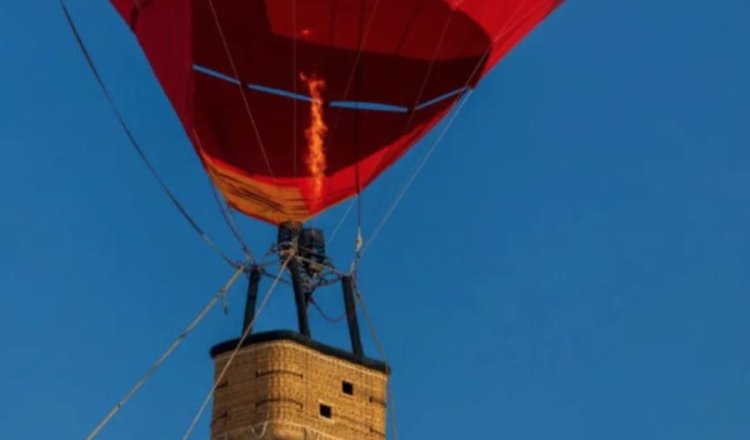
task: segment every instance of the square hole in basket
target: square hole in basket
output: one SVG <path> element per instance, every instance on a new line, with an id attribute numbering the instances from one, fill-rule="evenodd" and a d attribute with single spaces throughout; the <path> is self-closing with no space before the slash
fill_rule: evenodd
<path id="1" fill-rule="evenodd" d="M 342 381 L 342 392 L 347 395 L 354 395 L 354 385 L 351 383 L 346 381 Z"/>
<path id="2" fill-rule="evenodd" d="M 329 405 L 321 404 L 320 405 L 320 415 L 325 418 L 332 418 L 332 409 Z"/>

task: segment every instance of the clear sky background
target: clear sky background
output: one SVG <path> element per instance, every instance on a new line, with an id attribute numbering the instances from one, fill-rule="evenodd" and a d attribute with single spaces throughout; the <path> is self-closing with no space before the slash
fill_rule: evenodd
<path id="1" fill-rule="evenodd" d="M 481 85 L 367 255 L 359 277 L 391 364 L 399 433 L 403 439 L 697 439 L 747 440 L 750 436 L 750 82 L 750 4 L 744 0 L 571 0 L 512 52 Z M 232 272 L 206 248 L 168 202 L 130 147 L 78 50 L 56 0 L 2 1 L 0 5 L 0 142 L 3 171 L 0 175 L 0 439 L 81 439 L 138 378 Z M 241 255 L 218 212 L 204 174 L 176 118 L 125 25 L 105 1 L 69 0 L 70 7 L 114 96 L 135 133 L 167 181 L 211 236 L 233 256 Z M 239 333 L 244 281 L 231 292 L 227 317 L 217 308 L 103 433 L 101 439 L 179 439 L 212 383 L 209 346 Z M 364 196 L 365 233 L 370 234 L 429 144 L 423 142 Z M 291 292 L 280 289 L 260 323 L 261 328 L 292 327 Z M 267 250 L 275 230 L 242 218 L 239 225 L 257 253 Z M 349 217 L 331 247 L 336 262 L 347 264 L 353 245 L 353 217 Z M 313 332 L 325 342 L 345 345 L 345 325 L 330 325 L 313 313 Z M 319 298 L 330 314 L 340 314 L 339 289 L 320 291 Z M 330 232 L 344 211 L 337 209 L 316 221 Z M 208 416 L 193 438 L 208 438 Z"/>

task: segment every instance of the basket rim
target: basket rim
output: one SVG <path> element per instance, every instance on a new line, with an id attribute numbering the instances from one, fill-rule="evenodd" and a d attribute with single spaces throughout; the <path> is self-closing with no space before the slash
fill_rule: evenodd
<path id="1" fill-rule="evenodd" d="M 382 361 L 363 356 L 357 356 L 351 353 L 336 347 L 331 346 L 312 339 L 294 331 L 286 330 L 271 331 L 258 333 L 253 334 L 246 338 L 242 345 L 242 348 L 258 344 L 279 341 L 288 341 L 299 344 L 323 354 L 356 364 L 369 369 L 378 371 L 387 374 L 391 374 L 391 369 L 389 365 Z M 237 346 L 240 341 L 240 338 L 233 339 L 221 342 L 213 346 L 210 350 L 210 355 L 212 359 L 224 353 L 233 351 Z"/>

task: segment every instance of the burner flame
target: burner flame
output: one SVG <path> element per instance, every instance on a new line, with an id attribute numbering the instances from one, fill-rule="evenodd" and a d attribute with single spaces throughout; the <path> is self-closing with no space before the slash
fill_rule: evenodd
<path id="1" fill-rule="evenodd" d="M 311 99 L 310 112 L 310 125 L 305 131 L 305 136 L 308 143 L 308 151 L 305 159 L 308 170 L 313 179 L 313 192 L 316 199 L 319 199 L 322 193 L 323 185 L 327 163 L 325 153 L 325 137 L 328 131 L 324 118 L 324 107 L 323 92 L 325 88 L 325 80 L 314 74 L 308 76 L 300 72 L 300 79 L 306 83 L 308 87 Z"/>

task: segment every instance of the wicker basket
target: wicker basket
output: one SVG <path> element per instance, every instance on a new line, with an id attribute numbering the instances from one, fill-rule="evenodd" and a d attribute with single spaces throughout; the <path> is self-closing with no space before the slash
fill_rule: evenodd
<path id="1" fill-rule="evenodd" d="M 386 393 L 389 371 L 386 364 L 364 358 L 356 358 L 346 352 L 317 343 L 292 332 L 273 332 L 252 336 L 241 348 L 215 392 L 212 425 L 212 440 L 307 440 L 311 439 L 362 440 L 381 440 L 385 438 L 386 420 Z M 238 341 L 229 341 L 212 349 L 217 378 Z"/>

